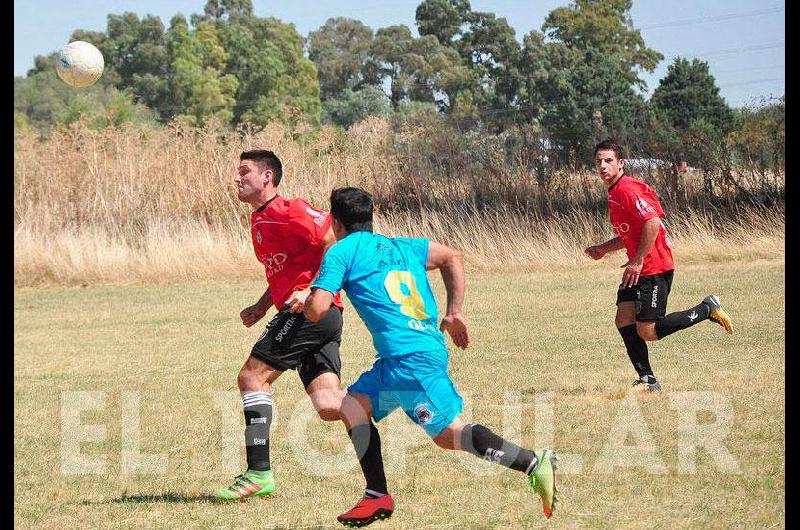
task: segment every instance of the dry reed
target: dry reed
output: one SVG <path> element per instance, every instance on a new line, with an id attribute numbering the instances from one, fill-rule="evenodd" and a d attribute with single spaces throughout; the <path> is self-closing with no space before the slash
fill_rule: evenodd
<path id="1" fill-rule="evenodd" d="M 286 170 L 281 192 L 288 197 L 301 196 L 325 208 L 331 188 L 343 185 L 358 185 L 373 191 L 380 202 L 376 228 L 387 234 L 431 237 L 462 249 L 471 270 L 543 270 L 592 265 L 582 253 L 584 247 L 612 236 L 603 209 L 579 208 L 544 216 L 509 202 L 478 206 L 465 198 L 482 182 L 473 175 L 451 181 L 403 180 L 403 161 L 392 147 L 393 136 L 386 120 L 370 119 L 344 133 L 325 127 L 316 131 L 288 131 L 275 124 L 259 131 L 226 131 L 220 128 L 188 129 L 176 125 L 164 128 L 92 130 L 79 124 L 55 131 L 45 140 L 19 132 L 15 136 L 14 197 L 14 272 L 16 285 L 148 282 L 174 282 L 259 276 L 262 272 L 252 253 L 247 226 L 248 208 L 237 200 L 232 179 L 240 151 L 255 148 L 271 148 L 280 154 Z M 687 211 L 673 215 L 671 228 L 680 260 L 783 258 L 784 208 L 750 208 L 722 221 L 711 211 Z M 446 199 L 434 210 L 421 203 L 416 211 L 394 209 L 386 197 L 405 187 L 417 197 L 430 189 Z M 564 191 L 574 190 L 576 204 L 603 196 L 598 181 L 579 174 Z M 507 185 L 535 187 L 535 183 L 517 172 Z"/>

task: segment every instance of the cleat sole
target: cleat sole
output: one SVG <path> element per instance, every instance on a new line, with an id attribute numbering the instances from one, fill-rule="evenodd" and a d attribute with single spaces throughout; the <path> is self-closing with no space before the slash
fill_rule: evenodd
<path id="1" fill-rule="evenodd" d="M 381 509 L 368 518 L 362 519 L 342 519 L 337 516 L 337 519 L 342 525 L 350 527 L 364 527 L 378 520 L 382 520 L 389 519 L 393 512 L 383 509 Z"/>

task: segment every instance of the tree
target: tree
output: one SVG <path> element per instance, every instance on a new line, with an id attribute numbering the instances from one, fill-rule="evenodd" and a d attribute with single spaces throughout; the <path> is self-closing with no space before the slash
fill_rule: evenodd
<path id="1" fill-rule="evenodd" d="M 448 96 L 441 106 L 445 112 L 451 112 L 460 105 L 459 115 L 466 116 L 480 109 L 489 109 L 495 114 L 485 114 L 483 121 L 489 116 L 496 122 L 504 115 L 493 112 L 505 108 L 514 103 L 520 79 L 516 64 L 520 48 L 513 29 L 504 18 L 497 18 L 493 13 L 473 12 L 468 0 L 426 0 L 416 8 L 416 22 L 421 36 L 435 36 L 440 44 L 457 52 L 460 59 L 460 69 L 452 69 L 441 77 L 447 79 L 444 91 Z"/>
<path id="2" fill-rule="evenodd" d="M 637 70 L 642 69 L 652 73 L 663 58 L 662 54 L 655 50 L 647 48 L 639 30 L 634 29 L 629 13 L 632 5 L 632 0 L 576 0 L 567 7 L 557 8 L 550 12 L 543 25 L 542 30 L 550 39 L 580 49 L 592 48 L 617 57 L 621 64 L 623 73 L 626 79 L 640 88 L 645 88 L 645 82 L 638 77 Z"/>
<path id="3" fill-rule="evenodd" d="M 651 98 L 651 104 L 658 115 L 680 131 L 687 131 L 694 120 L 701 120 L 711 125 L 721 134 L 726 134 L 732 130 L 735 124 L 733 112 L 719 94 L 719 90 L 706 62 L 694 59 L 690 62 L 686 59 L 678 57 L 669 67 L 666 76 L 660 81 Z"/>
<path id="4" fill-rule="evenodd" d="M 202 21 L 194 32 L 178 22 L 171 28 L 168 37 L 168 54 L 171 73 L 171 85 L 173 100 L 177 106 L 176 113 L 182 115 L 190 124 L 201 125 L 208 119 L 214 117 L 225 123 L 229 123 L 233 117 L 234 95 L 238 86 L 238 80 L 232 75 L 222 75 L 225 69 L 228 55 L 220 43 L 215 25 Z"/>
<path id="5" fill-rule="evenodd" d="M 435 35 L 441 44 L 456 48 L 463 34 L 471 8 L 469 0 L 425 0 L 416 8 L 415 19 L 420 35 Z"/>
<path id="6" fill-rule="evenodd" d="M 323 101 L 329 98 L 336 97 L 344 90 L 357 91 L 363 86 L 379 86 L 379 81 L 376 70 L 370 67 L 370 50 L 374 35 L 370 28 L 357 20 L 341 17 L 329 18 L 324 25 L 317 30 L 309 33 L 307 48 L 310 60 L 315 63 L 319 76 L 320 96 Z"/>
<path id="7" fill-rule="evenodd" d="M 543 35 L 534 31 L 525 37 L 519 68 L 525 73 L 520 89 L 520 104 L 528 121 L 540 123 L 563 154 L 573 165 L 580 166 L 592 158 L 592 147 L 602 136 L 615 136 L 621 141 L 631 137 L 645 111 L 645 101 L 634 89 L 626 78 L 619 58 L 593 47 L 580 48 L 560 43 L 545 43 Z M 597 111 L 602 118 L 602 123 L 597 123 Z"/>
<path id="8" fill-rule="evenodd" d="M 323 101 L 323 120 L 346 128 L 370 116 L 389 116 L 392 112 L 392 108 L 386 95 L 380 88 L 368 86 L 356 91 L 346 88 L 333 97 Z"/>
<path id="9" fill-rule="evenodd" d="M 237 78 L 240 83 L 234 110 L 235 122 L 245 121 L 261 125 L 273 120 L 291 124 L 302 121 L 314 124 L 319 124 L 321 110 L 320 91 L 317 71 L 313 62 L 303 56 L 303 39 L 297 32 L 292 24 L 286 24 L 275 18 L 260 18 L 252 16 L 239 19 L 236 24 L 228 23 L 218 23 L 221 39 L 229 57 L 227 72 Z"/>

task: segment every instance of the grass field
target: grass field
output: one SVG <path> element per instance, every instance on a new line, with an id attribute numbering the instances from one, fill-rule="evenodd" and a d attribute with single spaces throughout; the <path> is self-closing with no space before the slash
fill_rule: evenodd
<path id="1" fill-rule="evenodd" d="M 612 322 L 619 264 L 534 274 L 469 274 L 466 306 L 473 342 L 469 350 L 451 352 L 451 374 L 469 404 L 468 416 L 528 447 L 551 443 L 562 452 L 561 504 L 546 524 L 539 504 L 519 474 L 436 448 L 397 411 L 380 425 L 387 475 L 398 507 L 393 518 L 370 528 L 767 528 L 784 526 L 784 260 L 773 259 L 679 266 L 670 299 L 670 310 L 689 308 L 710 292 L 717 293 L 734 318 L 737 334 L 729 337 L 717 326 L 706 322 L 650 346 L 652 363 L 665 391 L 656 397 L 627 394 L 634 374 Z M 235 389 L 236 373 L 263 327 L 243 328 L 237 312 L 257 299 L 264 285 L 250 282 L 234 284 L 212 283 L 184 286 L 152 286 L 16 288 L 14 305 L 15 525 L 20 528 L 335 528 L 335 516 L 358 499 L 364 485 L 342 426 L 313 419 L 297 375 L 288 372 L 276 384 L 271 453 L 279 488 L 274 497 L 227 505 L 211 504 L 204 496 L 226 484 L 244 467 L 241 409 Z M 343 381 L 349 383 L 373 362 L 370 341 L 363 325 L 349 305 L 345 316 Z M 81 455 L 106 465 L 98 474 L 74 473 L 75 444 L 91 425 L 105 430 L 99 441 L 81 443 Z M 708 438 L 725 450 L 688 452 L 684 441 L 695 419 L 702 435 L 722 425 L 724 438 Z M 692 404 L 716 403 L 716 414 L 700 412 L 687 415 Z M 92 398 L 98 399 L 95 409 L 76 414 Z M 604 458 L 607 454 L 625 455 L 616 465 Z"/>

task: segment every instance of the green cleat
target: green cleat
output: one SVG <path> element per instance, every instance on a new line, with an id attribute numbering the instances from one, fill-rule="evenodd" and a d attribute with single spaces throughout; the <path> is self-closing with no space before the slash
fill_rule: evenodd
<path id="1" fill-rule="evenodd" d="M 236 477 L 233 484 L 229 487 L 218 490 L 214 495 L 214 499 L 220 501 L 226 501 L 237 500 L 264 495 L 268 495 L 274 492 L 276 486 L 273 474 L 271 470 L 263 471 L 248 470 L 244 474 Z"/>
<path id="2" fill-rule="evenodd" d="M 550 449 L 544 449 L 540 451 L 534 451 L 535 456 L 537 457 L 538 463 L 529 476 L 530 488 L 542 498 L 543 511 L 546 518 L 550 518 L 555 507 L 558 491 L 555 485 L 555 472 L 557 469 L 557 456 L 554 450 Z"/>

